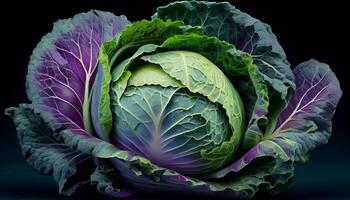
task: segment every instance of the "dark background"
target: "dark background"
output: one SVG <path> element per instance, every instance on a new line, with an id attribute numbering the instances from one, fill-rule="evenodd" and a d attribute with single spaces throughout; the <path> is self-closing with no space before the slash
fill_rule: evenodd
<path id="1" fill-rule="evenodd" d="M 271 26 L 285 50 L 288 58 L 293 67 L 303 61 L 313 58 L 329 64 L 339 79 L 344 94 L 340 101 L 336 114 L 333 120 L 333 134 L 328 144 L 320 147 L 311 153 L 309 163 L 297 165 L 294 185 L 285 192 L 273 198 L 278 199 L 350 199 L 350 141 L 349 122 L 350 110 L 349 101 L 350 75 L 347 71 L 350 66 L 349 57 L 349 25 L 348 8 L 343 1 L 316 1 L 305 4 L 306 1 L 287 1 L 237 0 L 229 2 L 238 8 L 267 23 Z M 60 199 L 65 198 L 58 195 L 57 187 L 52 178 L 38 175 L 26 163 L 22 157 L 16 137 L 15 127 L 10 119 L 2 114 L 6 107 L 15 106 L 23 102 L 28 102 L 25 91 L 25 78 L 28 62 L 32 51 L 43 35 L 51 31 L 53 23 L 57 20 L 71 17 L 76 14 L 94 9 L 109 11 L 117 15 L 125 14 L 132 21 L 143 19 L 149 19 L 158 5 L 166 5 L 169 1 L 132 0 L 70 1 L 52 1 L 24 3 L 12 0 L 1 6 L 1 47 L 2 51 L 1 56 L 0 127 L 0 199 Z M 263 194 L 259 194 L 258 198 L 267 197 Z"/>

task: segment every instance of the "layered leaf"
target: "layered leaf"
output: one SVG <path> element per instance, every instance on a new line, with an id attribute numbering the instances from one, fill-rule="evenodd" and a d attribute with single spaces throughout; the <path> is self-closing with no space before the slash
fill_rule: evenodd
<path id="1" fill-rule="evenodd" d="M 261 165 L 257 168 L 244 173 L 238 178 L 231 179 L 227 183 L 212 181 L 209 182 L 187 177 L 173 171 L 159 167 L 150 163 L 147 159 L 119 150 L 109 143 L 96 139 L 87 138 L 86 135 L 73 134 L 67 133 L 71 130 L 66 130 L 60 133 L 54 133 L 50 130 L 45 122 L 37 115 L 33 111 L 29 106 L 24 106 L 18 109 L 12 108 L 6 111 L 13 116 L 16 123 L 18 132 L 21 139 L 23 149 L 28 157 L 28 162 L 33 164 L 34 167 L 42 173 L 53 173 L 55 178 L 61 177 L 64 185 L 61 193 L 70 194 L 77 187 L 90 181 L 94 184 L 101 193 L 113 198 L 126 196 L 132 193 L 129 189 L 119 189 L 120 181 L 118 177 L 122 177 L 131 185 L 140 190 L 148 192 L 152 191 L 165 192 L 179 192 L 191 194 L 211 195 L 228 197 L 247 198 L 253 196 L 259 185 L 264 185 L 271 182 L 272 186 L 280 182 L 280 176 L 273 177 L 271 171 L 275 170 L 284 176 L 282 172 L 270 167 L 272 163 L 268 162 L 264 165 Z M 109 167 L 104 161 L 99 163 L 96 171 L 91 170 L 86 164 L 90 162 L 92 157 L 104 159 L 109 158 L 114 168 Z M 78 165 L 78 171 L 73 170 L 77 163 Z M 82 159 L 84 154 L 87 156 L 86 160 Z M 79 168 L 79 164 L 82 164 L 83 168 Z M 75 154 L 72 152 L 85 152 Z M 51 164 L 52 159 L 56 161 Z M 260 178 L 265 176 L 266 180 Z M 241 170 L 245 168 L 243 164 Z M 65 177 L 68 181 L 63 181 Z M 289 168 L 287 166 L 281 169 Z M 73 171 L 76 175 L 72 175 Z"/>
<path id="2" fill-rule="evenodd" d="M 259 143 L 248 151 L 239 159 L 232 164 L 225 168 L 209 175 L 208 178 L 222 178 L 239 172 L 242 167 L 251 165 L 254 160 L 263 158 L 267 159 L 270 157 L 276 164 L 269 166 L 278 170 L 278 173 L 274 172 L 270 172 L 271 176 L 277 175 L 281 173 L 288 176 L 279 177 L 279 184 L 288 184 L 293 175 L 293 163 L 307 160 L 307 152 L 320 145 L 326 143 L 330 135 L 332 125 L 331 121 L 341 94 L 339 83 L 336 77 L 327 65 L 314 60 L 310 60 L 299 65 L 294 70 L 297 88 L 288 106 L 279 117 L 275 131 L 272 135 L 265 137 L 263 141 Z M 286 168 L 283 167 L 290 166 Z"/>
<path id="3" fill-rule="evenodd" d="M 59 186 L 59 192 L 62 194 L 69 195 L 73 193 L 77 188 L 90 183 L 90 175 L 95 168 L 95 164 L 91 155 L 81 153 L 63 144 L 58 143 L 53 137 L 52 139 L 53 132 L 39 115 L 33 113 L 31 105 L 23 104 L 18 108 L 9 108 L 6 110 L 6 114 L 12 117 L 16 126 L 18 139 L 22 149 L 22 153 L 27 162 L 39 173 L 47 175 L 52 175 Z"/>
<path id="4" fill-rule="evenodd" d="M 286 109 L 282 113 L 279 118 L 274 132 L 272 136 L 278 136 L 285 137 L 298 142 L 300 146 L 301 154 L 305 154 L 316 147 L 327 142 L 330 136 L 332 128 L 331 120 L 334 114 L 338 102 L 342 94 L 338 80 L 327 64 L 321 63 L 316 60 L 309 60 L 297 66 L 294 70 L 297 88 L 292 97 Z"/>
<path id="5" fill-rule="evenodd" d="M 233 45 L 222 41 L 214 37 L 209 37 L 204 35 L 192 34 L 188 34 L 186 35 L 178 35 L 168 38 L 161 46 L 157 48 L 163 51 L 176 50 L 180 49 L 195 52 L 203 55 L 214 63 L 228 76 L 238 91 L 245 103 L 244 104 L 246 116 L 250 116 L 245 134 L 241 151 L 247 150 L 259 142 L 263 137 L 263 133 L 260 126 L 265 124 L 268 122 L 267 113 L 268 115 L 269 98 L 268 87 L 264 81 L 262 74 L 254 64 L 252 64 L 252 58 L 247 54 L 236 50 Z M 275 101 L 273 105 L 277 104 Z"/>
<path id="6" fill-rule="evenodd" d="M 143 56 L 142 59 L 151 63 L 160 65 L 164 71 L 172 77 L 180 81 L 187 89 L 193 93 L 199 93 L 206 97 L 212 102 L 221 104 L 226 112 L 230 125 L 231 125 L 232 135 L 229 141 L 225 141 L 219 146 L 210 151 L 202 151 L 202 156 L 210 160 L 216 160 L 220 158 L 225 161 L 229 159 L 232 154 L 238 147 L 239 142 L 242 135 L 244 124 L 244 112 L 242 103 L 238 93 L 226 77 L 222 71 L 206 58 L 196 53 L 185 51 L 166 51 L 168 52 L 159 53 L 146 56 Z"/>
<path id="7" fill-rule="evenodd" d="M 98 191 L 108 197 L 113 198 L 120 198 L 127 197 L 133 194 L 133 191 L 129 189 L 125 188 L 120 189 L 116 185 L 120 186 L 119 181 L 120 183 L 120 175 L 115 171 L 118 171 L 112 167 L 108 162 L 109 161 L 103 160 L 101 159 L 98 165 L 98 167 L 91 176 L 91 184 L 96 184 L 96 187 Z"/>
<path id="8" fill-rule="evenodd" d="M 245 103 L 244 104 L 246 116 L 250 116 L 244 138 L 242 148 L 242 152 L 252 147 L 260 141 L 263 137 L 263 133 L 260 126 L 264 125 L 268 122 L 267 113 L 268 115 L 269 97 L 268 87 L 261 73 L 258 69 L 256 65 L 252 64 L 253 61 L 250 55 L 247 54 L 235 49 L 234 45 L 221 41 L 214 37 L 209 37 L 204 35 L 192 34 L 186 35 L 178 35 L 168 38 L 158 49 L 165 50 L 179 50 L 177 49 L 192 51 L 203 55 L 214 63 L 220 68 L 231 81 L 238 91 Z M 274 105 L 278 105 L 278 100 L 272 104 Z"/>
<path id="9" fill-rule="evenodd" d="M 23 155 L 29 164 L 37 171 L 42 174 L 48 175 L 52 175 L 59 186 L 59 192 L 68 196 L 75 192 L 77 188 L 87 185 L 96 183 L 97 190 L 106 195 L 113 197 L 123 197 L 131 195 L 131 191 L 121 186 L 121 182 L 118 178 L 120 176 L 103 162 L 97 162 L 96 155 L 86 150 L 90 147 L 98 148 L 103 142 L 104 150 L 114 148 L 113 146 L 96 138 L 95 139 L 87 137 L 86 134 L 77 134 L 67 133 L 67 129 L 63 132 L 53 132 L 40 115 L 34 113 L 32 105 L 23 104 L 16 108 L 8 108 L 5 113 L 12 117 L 16 126 L 18 139 L 21 146 Z M 73 138 L 82 138 L 82 145 L 78 145 L 73 142 L 78 142 Z M 71 142 L 63 142 L 64 138 Z M 104 157 L 100 154 L 98 154 L 100 158 Z M 124 189 L 117 188 L 119 186 Z"/>
<path id="10" fill-rule="evenodd" d="M 134 23 L 123 31 L 117 41 L 116 47 L 114 49 L 114 53 L 112 54 L 110 59 L 111 65 L 117 64 L 123 60 L 129 57 L 130 52 L 134 51 L 143 45 L 148 44 L 160 44 L 169 37 L 180 34 L 195 33 L 201 33 L 202 29 L 185 25 L 182 21 L 173 22 L 169 20 L 165 21 L 158 19 L 152 21 L 142 20 Z"/>
<path id="11" fill-rule="evenodd" d="M 265 115 L 267 112 L 268 100 L 267 87 L 264 86 L 263 79 L 261 75 L 254 66 L 251 66 L 252 60 L 249 55 L 236 50 L 233 45 L 221 41 L 214 37 L 210 37 L 194 33 L 188 33 L 186 34 L 175 35 L 166 39 L 161 45 L 150 44 L 144 45 L 137 50 L 134 54 L 115 67 L 112 73 L 113 81 L 117 81 L 120 76 L 135 62 L 137 62 L 137 59 L 144 54 L 160 51 L 178 50 L 179 49 L 191 51 L 204 55 L 218 66 L 222 70 L 227 73 L 236 72 L 238 77 L 233 77 L 233 82 L 238 86 L 240 94 L 251 93 L 252 92 L 246 92 L 248 88 L 252 88 L 254 93 L 258 93 L 258 100 L 254 99 L 251 104 L 247 105 L 248 109 L 246 110 L 256 110 L 249 124 L 249 129 L 253 136 L 259 136 L 257 137 L 253 137 L 252 141 L 257 142 L 262 138 L 262 134 L 258 135 L 256 133 L 259 128 L 257 124 L 260 119 L 266 119 Z M 159 27 L 151 24 L 161 23 L 161 20 L 157 20 L 150 22 L 146 21 L 142 21 L 143 23 L 134 24 L 125 30 L 141 30 L 141 28 L 137 28 L 137 26 L 143 27 L 143 24 L 147 24 L 151 27 Z M 255 92 L 254 83 L 258 89 Z M 250 65 L 250 70 L 247 70 L 248 66 Z M 148 38 L 146 34 L 144 38 Z M 116 46 L 116 44 L 108 46 Z M 123 30 L 122 35 L 125 34 Z M 251 115 L 252 111 L 248 114 Z M 250 97 L 253 95 L 247 95 Z M 255 144 L 254 142 L 251 146 Z"/>
<path id="12" fill-rule="evenodd" d="M 188 25 L 203 27 L 205 35 L 213 36 L 235 45 L 237 49 L 241 50 L 253 55 L 255 63 L 263 73 L 266 80 L 285 98 L 288 93 L 289 87 L 293 86 L 293 74 L 286 59 L 285 53 L 268 25 L 242 12 L 227 2 L 220 3 L 200 1 L 182 1 L 172 3 L 166 6 L 157 8 L 157 12 L 152 18 L 160 18 L 164 20 L 170 19 L 174 21 L 178 20 L 184 22 Z"/>
<path id="13" fill-rule="evenodd" d="M 225 182 L 212 176 L 210 180 L 192 178 L 180 174 L 174 171 L 157 166 L 151 163 L 146 159 L 114 148 L 108 143 L 101 141 L 94 141 L 69 134 L 63 135 L 61 133 L 60 138 L 64 137 L 68 141 L 73 141 L 70 145 L 84 152 L 89 152 L 96 157 L 101 158 L 111 158 L 110 160 L 117 171 L 131 186 L 145 192 L 180 192 L 183 194 L 195 194 L 219 197 L 219 196 L 237 198 L 251 198 L 259 188 L 265 188 L 273 193 L 279 192 L 282 188 L 290 183 L 294 167 L 293 163 L 288 161 L 294 154 L 295 143 L 292 141 L 278 138 L 259 144 L 241 158 L 236 161 L 233 167 L 234 172 L 228 170 L 220 177 L 225 176 Z M 233 172 L 238 174 L 231 176 Z M 270 157 L 277 159 L 268 159 Z"/>
<path id="14" fill-rule="evenodd" d="M 147 85 L 127 88 L 120 99 L 113 99 L 113 110 L 115 114 L 114 132 L 111 136 L 112 142 L 122 149 L 129 151 L 147 158 L 157 165 L 175 170 L 184 174 L 189 174 L 193 175 L 215 170 L 222 165 L 225 160 L 220 158 L 207 160 L 201 156 L 201 151 L 210 150 L 219 145 L 230 135 L 229 125 L 224 112 L 219 105 L 209 102 L 203 95 L 193 94 L 185 89 L 171 87 L 164 87 L 157 84 L 155 85 Z"/>
<path id="15" fill-rule="evenodd" d="M 110 95 L 109 95 L 111 79 L 112 79 L 111 72 L 111 68 L 109 63 L 109 59 L 108 55 L 112 52 L 113 48 L 115 48 L 115 42 L 117 37 L 112 40 L 105 42 L 102 44 L 99 55 L 99 61 L 98 66 L 97 73 L 94 84 L 94 89 L 92 94 L 91 105 L 91 114 L 92 124 L 96 133 L 98 137 L 106 141 L 109 141 L 108 135 L 112 129 L 112 114 L 110 108 Z"/>
<path id="16" fill-rule="evenodd" d="M 55 130 L 59 128 L 75 130 L 85 130 L 92 135 L 93 131 L 90 116 L 90 108 L 91 92 L 97 69 L 99 52 L 102 42 L 110 39 L 122 30 L 129 24 L 125 16 L 117 17 L 110 13 L 97 11 L 89 11 L 91 12 L 79 14 L 71 19 L 61 20 L 55 23 L 53 31 L 45 36 L 34 50 L 28 69 L 27 82 L 27 92 L 28 96 L 33 103 L 35 111 L 41 113 L 45 121 Z"/>
<path id="17" fill-rule="evenodd" d="M 247 76 L 248 74 L 247 66 L 252 63 L 252 57 L 248 54 L 242 52 L 236 49 L 233 45 L 226 42 L 222 41 L 215 37 L 210 37 L 206 35 L 191 33 L 192 34 L 181 35 L 177 35 L 170 37 L 165 40 L 161 46 L 164 51 L 169 50 L 185 50 L 195 52 L 200 54 L 212 61 L 214 63 L 229 77 L 233 79 L 238 77 Z"/>
<path id="18" fill-rule="evenodd" d="M 183 21 L 189 25 L 203 27 L 205 35 L 214 36 L 232 44 L 238 49 L 248 53 L 253 57 L 254 63 L 258 68 L 253 76 L 262 76 L 265 83 L 260 81 L 259 85 L 265 84 L 271 87 L 267 92 L 267 86 L 262 86 L 259 88 L 264 88 L 264 92 L 256 91 L 255 99 L 249 99 L 250 106 L 254 106 L 254 110 L 247 112 L 250 121 L 244 138 L 245 148 L 249 148 L 256 144 L 265 132 L 271 133 L 276 122 L 278 115 L 287 103 L 290 93 L 295 86 L 293 82 L 294 78 L 283 50 L 268 25 L 242 12 L 226 2 L 221 3 L 197 1 L 182 1 L 175 2 L 163 7 L 159 7 L 153 18 L 160 18 L 164 20 L 170 19 Z M 257 90 L 257 84 L 252 81 L 242 90 L 246 91 Z M 270 105 L 266 104 L 267 99 L 270 99 Z M 265 103 L 260 103 L 263 98 Z M 229 77 L 233 74 L 227 74 Z"/>
<path id="19" fill-rule="evenodd" d="M 133 86 L 138 87 L 146 85 L 158 85 L 164 87 L 184 88 L 184 85 L 181 84 L 181 82 L 171 77 L 166 73 L 162 70 L 162 68 L 157 65 L 147 63 L 147 64 L 140 66 L 134 70 L 132 71 L 132 75 L 128 81 L 128 86 Z"/>
<path id="20" fill-rule="evenodd" d="M 92 106 L 91 110 L 92 116 L 92 122 L 98 136 L 103 139 L 108 141 L 108 136 L 111 130 L 112 124 L 112 114 L 110 108 L 110 96 L 109 94 L 111 81 L 116 81 L 120 78 L 129 65 L 137 58 L 143 54 L 155 51 L 157 47 L 155 44 L 160 44 L 167 38 L 173 35 L 196 32 L 200 32 L 200 29 L 185 26 L 182 22 L 175 22 L 158 20 L 150 21 L 145 20 L 133 23 L 112 40 L 104 42 L 102 45 L 99 56 L 100 61 L 99 63 L 94 93 L 92 97 Z M 114 78 L 111 80 L 111 73 Z"/>
<path id="21" fill-rule="evenodd" d="M 251 148 L 262 140 L 264 133 L 262 130 L 261 125 L 265 125 L 269 120 L 267 116 L 268 112 L 268 107 L 270 104 L 270 100 L 268 94 L 268 87 L 265 83 L 261 74 L 256 65 L 249 65 L 248 67 L 249 79 L 238 80 L 238 88 L 242 95 L 241 96 L 243 100 L 247 115 L 251 117 L 250 118 L 240 149 L 240 152 L 244 152 Z"/>

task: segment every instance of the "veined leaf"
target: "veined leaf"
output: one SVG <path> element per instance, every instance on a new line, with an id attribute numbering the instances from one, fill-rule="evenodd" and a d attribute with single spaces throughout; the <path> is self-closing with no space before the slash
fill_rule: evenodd
<path id="1" fill-rule="evenodd" d="M 125 16 L 117 17 L 110 13 L 97 11 L 92 11 L 76 15 L 73 19 L 61 20 L 55 23 L 53 31 L 45 36 L 33 52 L 28 69 L 27 82 L 27 90 L 28 96 L 33 103 L 35 111 L 40 113 L 54 130 L 61 128 L 75 130 L 81 129 L 86 130 L 89 134 L 93 134 L 93 129 L 91 125 L 90 112 L 90 104 L 92 89 L 98 63 L 98 55 L 102 42 L 110 39 L 122 30 L 129 24 Z"/>
<path id="2" fill-rule="evenodd" d="M 242 135 L 244 124 L 244 112 L 242 103 L 238 93 L 226 77 L 223 72 L 207 59 L 199 54 L 186 51 L 166 51 L 168 52 L 159 53 L 146 56 L 143 56 L 142 59 L 151 63 L 160 65 L 167 74 L 178 80 L 193 93 L 199 93 L 208 98 L 211 102 L 218 103 L 225 109 L 231 126 L 232 135 L 229 141 L 223 142 L 221 146 L 217 147 L 210 151 L 202 151 L 202 156 L 208 159 L 216 159 L 219 157 L 226 161 L 231 154 L 238 148 L 238 144 Z"/>
<path id="3" fill-rule="evenodd" d="M 158 8 L 152 19 L 159 18 L 165 20 L 177 20 L 184 21 L 186 25 L 198 26 L 202 27 L 204 34 L 215 37 L 232 44 L 239 50 L 249 53 L 252 57 L 257 68 L 255 76 L 262 76 L 266 83 L 260 82 L 259 84 L 265 84 L 270 86 L 264 99 L 269 98 L 270 104 L 261 104 L 261 93 L 255 95 L 254 99 L 250 98 L 248 102 L 256 101 L 255 103 L 251 103 L 254 108 L 253 112 L 247 112 L 247 119 L 250 119 L 247 132 L 244 141 L 249 146 L 257 144 L 265 133 L 271 134 L 280 113 L 287 103 L 291 93 L 295 87 L 293 74 L 291 70 L 284 51 L 278 42 L 275 35 L 272 32 L 270 26 L 237 9 L 227 2 L 222 2 L 218 3 L 214 2 L 198 1 L 180 1 Z M 256 89 L 253 82 L 248 82 L 246 90 Z M 231 70 L 232 74 L 227 74 L 227 76 L 234 76 L 236 72 Z M 257 113 L 263 114 L 256 118 Z M 264 110 L 266 106 L 268 106 L 267 110 Z M 237 89 L 241 88 L 238 85 Z"/>
<path id="4" fill-rule="evenodd" d="M 327 64 L 321 63 L 315 60 L 310 60 L 298 65 L 294 70 L 297 88 L 292 97 L 286 109 L 282 113 L 278 119 L 277 125 L 272 137 L 285 137 L 298 142 L 301 148 L 300 154 L 304 155 L 309 151 L 322 144 L 326 143 L 331 133 L 332 125 L 331 120 L 334 114 L 338 102 L 342 93 L 338 80 Z"/>

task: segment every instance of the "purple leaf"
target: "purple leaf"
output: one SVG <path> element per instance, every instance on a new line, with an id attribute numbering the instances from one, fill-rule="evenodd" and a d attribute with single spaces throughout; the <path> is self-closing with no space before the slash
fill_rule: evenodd
<path id="1" fill-rule="evenodd" d="M 327 142 L 329 137 L 330 137 L 332 126 L 331 120 L 334 114 L 338 102 L 342 94 L 338 80 L 327 64 L 321 63 L 315 60 L 309 60 L 309 61 L 302 63 L 295 68 L 294 72 L 296 79 L 296 90 L 291 99 L 286 109 L 281 114 L 278 119 L 275 130 L 271 137 L 279 136 L 290 139 L 296 142 L 300 145 L 300 156 L 304 156 L 308 151 L 318 146 Z"/>
<path id="2" fill-rule="evenodd" d="M 324 124 L 330 124 L 330 121 L 335 111 L 337 104 L 342 93 L 340 87 L 339 83 L 335 75 L 331 70 L 328 65 L 319 62 L 315 60 L 310 60 L 299 65 L 293 70 L 296 78 L 296 84 L 297 88 L 290 101 L 286 109 L 281 114 L 276 125 L 275 133 L 280 133 L 290 131 L 300 131 L 307 132 L 319 128 L 329 129 L 329 127 Z M 310 120 L 315 123 L 311 125 Z"/>
<path id="3" fill-rule="evenodd" d="M 34 51 L 28 68 L 27 83 L 27 92 L 30 99 L 33 103 L 35 111 L 41 113 L 45 120 L 52 128 L 56 129 L 60 128 L 76 130 L 83 129 L 92 134 L 92 129 L 90 121 L 90 100 L 98 62 L 98 56 L 101 44 L 105 41 L 110 39 L 122 30 L 129 24 L 125 16 L 118 17 L 108 12 L 94 11 L 89 11 L 91 12 L 79 14 L 70 19 L 65 20 L 61 20 L 55 23 L 53 31 L 45 36 L 43 38 Z"/>

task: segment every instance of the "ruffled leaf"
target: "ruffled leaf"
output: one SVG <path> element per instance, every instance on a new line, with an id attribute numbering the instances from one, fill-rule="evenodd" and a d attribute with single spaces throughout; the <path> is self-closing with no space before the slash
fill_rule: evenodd
<path id="1" fill-rule="evenodd" d="M 287 96 L 289 88 L 294 86 L 293 80 L 294 80 L 293 74 L 286 59 L 285 53 L 268 25 L 242 12 L 226 2 L 219 3 L 200 1 L 182 1 L 172 3 L 166 6 L 157 8 L 157 12 L 152 18 L 160 18 L 164 20 L 170 19 L 174 21 L 179 20 L 184 22 L 188 25 L 203 27 L 205 35 L 213 36 L 235 45 L 237 49 L 241 50 L 250 54 L 254 57 L 255 63 L 263 73 L 266 80 L 278 91 L 282 94 L 283 98 Z"/>
<path id="2" fill-rule="evenodd" d="M 258 143 L 265 132 L 270 133 L 272 132 L 279 114 L 287 103 L 291 92 L 295 86 L 293 81 L 294 77 L 287 60 L 284 51 L 278 42 L 270 27 L 266 24 L 242 12 L 226 2 L 217 3 L 213 2 L 197 1 L 182 1 L 175 2 L 163 7 L 159 7 L 153 18 L 160 18 L 164 20 L 179 20 L 184 22 L 189 25 L 202 27 L 206 35 L 213 36 L 230 43 L 240 50 L 249 53 L 254 58 L 254 64 L 258 66 L 254 76 L 263 76 L 264 82 L 259 81 L 259 85 L 265 84 L 272 87 L 263 86 L 259 88 L 264 88 L 264 92 L 256 91 L 256 95 L 249 99 L 250 106 L 254 106 L 254 110 L 247 112 L 250 121 L 244 138 L 245 148 L 249 148 Z M 253 82 L 248 83 L 244 90 L 248 91 L 256 88 L 257 84 Z M 270 105 L 265 102 L 269 98 Z M 227 74 L 227 76 L 232 76 L 235 74 Z M 262 93 L 266 93 L 267 97 Z M 261 103 L 262 99 L 265 103 Z M 251 103 L 255 100 L 255 103 Z"/>
<path id="3" fill-rule="evenodd" d="M 120 176 L 112 166 L 105 160 L 100 160 L 98 167 L 91 176 L 91 184 L 96 184 L 96 187 L 98 191 L 108 197 L 113 198 L 120 198 L 127 197 L 133 194 L 133 191 L 125 188 L 121 189 L 117 187 Z"/>
<path id="4" fill-rule="evenodd" d="M 17 131 L 17 135 L 22 151 L 24 157 L 29 164 L 39 173 L 47 175 L 52 175 L 59 186 L 59 191 L 61 194 L 70 195 L 78 188 L 90 182 L 89 178 L 95 167 L 94 161 L 91 155 L 81 153 L 63 144 L 58 143 L 52 136 L 53 132 L 39 115 L 33 113 L 31 105 L 23 104 L 18 108 L 9 108 L 6 110 L 6 114 L 12 117 L 15 123 Z"/>
<path id="5" fill-rule="evenodd" d="M 135 22 L 110 41 L 106 41 L 102 45 L 99 56 L 100 61 L 98 65 L 98 71 L 96 77 L 94 93 L 92 97 L 92 107 L 91 105 L 92 121 L 93 125 L 99 137 L 107 141 L 112 125 L 112 114 L 110 108 L 110 84 L 118 80 L 130 64 L 137 58 L 143 54 L 153 52 L 158 47 L 153 44 L 160 44 L 167 38 L 173 35 L 195 32 L 200 32 L 200 30 L 192 27 L 187 27 L 181 22 L 176 22 L 157 20 L 151 22 L 144 19 L 143 21 Z"/>

